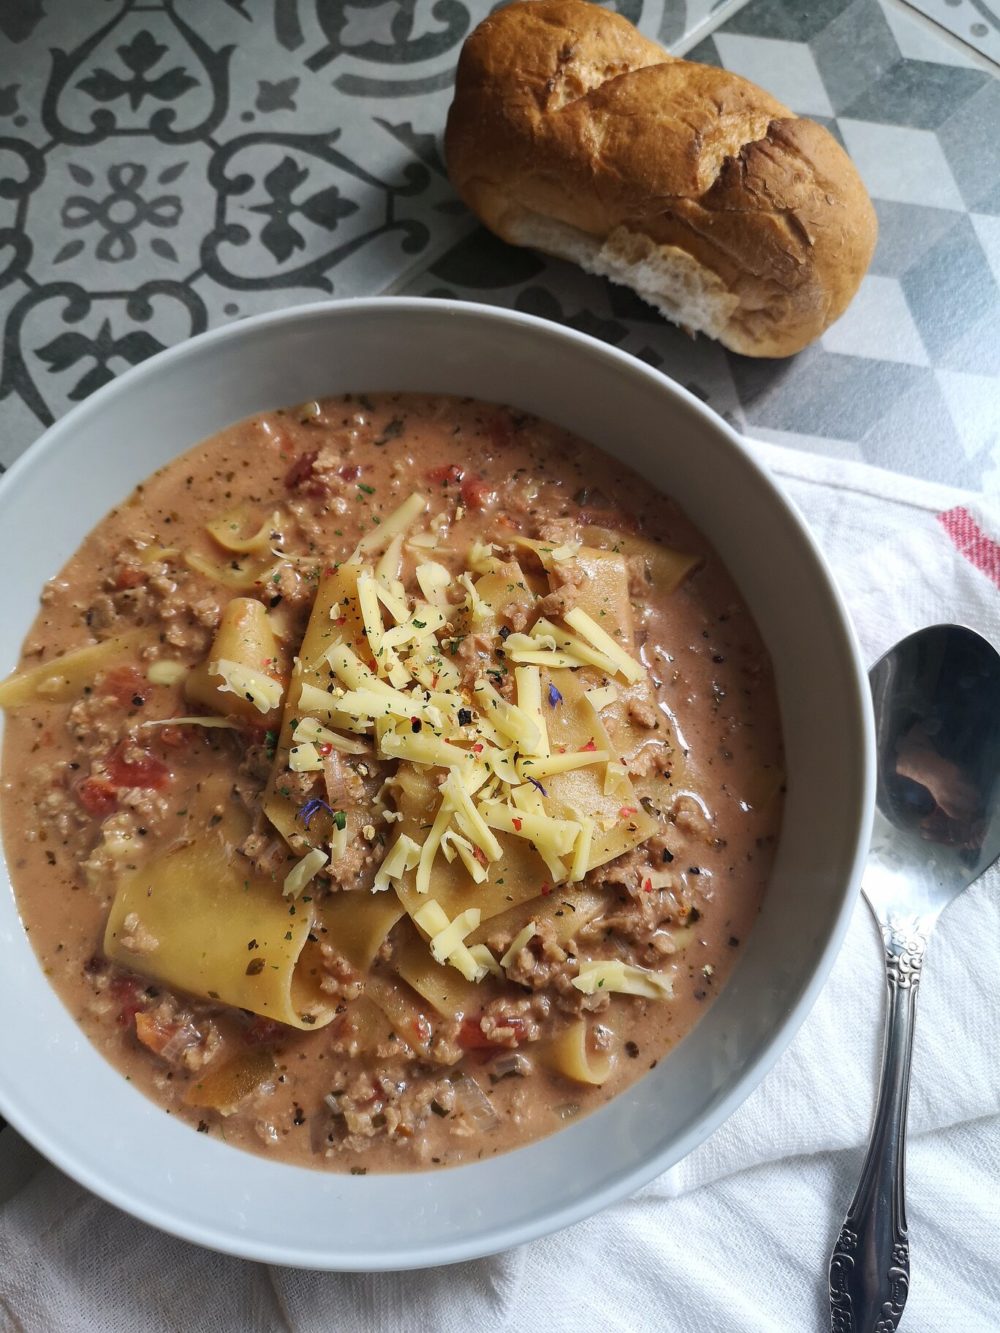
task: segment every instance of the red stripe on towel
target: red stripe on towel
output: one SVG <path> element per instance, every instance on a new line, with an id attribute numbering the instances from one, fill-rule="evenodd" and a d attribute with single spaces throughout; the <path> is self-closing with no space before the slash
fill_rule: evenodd
<path id="1" fill-rule="evenodd" d="M 961 555 L 975 567 L 992 580 L 996 586 L 1000 588 L 1000 544 L 985 534 L 965 507 L 957 507 L 937 515 L 937 519 Z"/>

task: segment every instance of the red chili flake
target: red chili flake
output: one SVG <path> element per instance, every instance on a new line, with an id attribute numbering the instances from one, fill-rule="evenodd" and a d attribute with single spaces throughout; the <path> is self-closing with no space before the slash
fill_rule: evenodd
<path id="1" fill-rule="evenodd" d="M 628 818 L 635 815 L 637 812 L 637 807 L 627 806 L 622 806 L 619 811 L 619 817 L 624 818 Z"/>
<path id="2" fill-rule="evenodd" d="M 483 744 L 477 742 L 472 745 L 472 750 L 477 754 L 482 752 L 484 748 Z"/>
<path id="3" fill-rule="evenodd" d="M 515 831 L 521 831 L 523 822 L 521 818 L 517 817 L 512 817 L 512 823 Z"/>
<path id="4" fill-rule="evenodd" d="M 580 748 L 580 752 L 592 752 L 596 751 L 597 747 L 593 738 L 590 738 L 586 744 Z"/>
<path id="5" fill-rule="evenodd" d="M 324 757 L 332 753 L 334 746 L 330 743 L 322 742 L 317 744 L 317 750 L 320 755 Z"/>
<path id="6" fill-rule="evenodd" d="M 488 864 L 486 855 L 482 848 L 476 845 L 473 850 L 473 856 L 481 865 L 485 866 Z"/>
<path id="7" fill-rule="evenodd" d="M 551 886 L 547 883 L 545 883 L 541 886 L 540 893 L 543 896 L 547 896 L 552 892 Z"/>
<path id="8" fill-rule="evenodd" d="M 341 626 L 345 624 L 347 620 L 347 616 L 342 615 L 336 619 L 334 623 L 338 626 Z"/>
<path id="9" fill-rule="evenodd" d="M 650 878 L 647 878 L 643 884 L 643 891 L 647 893 L 651 893 L 653 889 L 652 883 Z"/>

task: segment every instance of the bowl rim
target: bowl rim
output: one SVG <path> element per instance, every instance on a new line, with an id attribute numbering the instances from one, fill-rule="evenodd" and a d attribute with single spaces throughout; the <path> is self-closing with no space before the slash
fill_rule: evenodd
<path id="1" fill-rule="evenodd" d="M 854 627 L 827 559 L 800 512 L 739 435 L 719 414 L 665 373 L 595 337 L 547 319 L 485 303 L 424 297 L 360 296 L 282 307 L 203 332 L 160 352 L 108 382 L 49 426 L 0 478 L 0 510 L 13 486 L 45 457 L 66 447 L 81 422 L 100 414 L 116 396 L 213 345 L 242 339 L 246 334 L 299 321 L 324 320 L 331 314 L 393 309 L 401 319 L 409 312 L 521 326 L 543 336 L 584 348 L 616 365 L 624 377 L 652 381 L 665 394 L 681 401 L 741 456 L 785 515 L 822 576 L 850 668 L 849 686 L 855 706 L 852 712 L 862 764 L 853 810 L 854 852 L 841 889 L 838 911 L 814 969 L 795 1002 L 760 1047 L 756 1058 L 689 1130 L 634 1167 L 574 1202 L 543 1211 L 527 1221 L 496 1226 L 469 1240 L 419 1243 L 401 1253 L 374 1251 L 344 1261 L 336 1254 L 325 1260 L 279 1241 L 268 1243 L 189 1220 L 144 1200 L 140 1183 L 134 1190 L 114 1185 L 76 1159 L 72 1148 L 36 1129 L 18 1105 L 16 1083 L 0 1077 L 0 1114 L 51 1163 L 102 1200 L 169 1234 L 223 1253 L 256 1261 L 314 1270 L 361 1271 L 409 1270 L 485 1257 L 569 1227 L 628 1196 L 683 1159 L 716 1131 L 757 1087 L 793 1039 L 824 986 L 844 940 L 860 886 L 874 808 L 875 755 L 874 728 L 867 674 Z M 0 866 L 6 874 L 6 853 L 0 843 Z"/>

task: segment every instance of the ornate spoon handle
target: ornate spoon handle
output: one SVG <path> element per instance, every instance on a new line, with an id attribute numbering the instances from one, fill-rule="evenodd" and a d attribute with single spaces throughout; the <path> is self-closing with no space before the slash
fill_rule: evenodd
<path id="1" fill-rule="evenodd" d="M 907 922 L 904 928 L 879 922 L 883 935 L 888 998 L 881 1076 L 873 1126 L 859 1184 L 833 1252 L 830 1268 L 831 1323 L 834 1333 L 895 1333 L 907 1298 L 909 1286 L 909 1256 L 904 1191 L 906 1121 L 917 989 L 928 937 L 925 923 Z"/>

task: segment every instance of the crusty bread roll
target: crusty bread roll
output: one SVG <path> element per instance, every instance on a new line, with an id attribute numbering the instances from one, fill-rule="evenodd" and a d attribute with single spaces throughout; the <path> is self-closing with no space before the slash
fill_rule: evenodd
<path id="1" fill-rule="evenodd" d="M 582 0 L 525 0 L 497 11 L 471 33 L 461 54 L 445 140 L 450 177 L 467 205 L 502 239 L 575 261 L 589 271 L 628 285 L 666 316 L 690 330 L 708 334 L 738 353 L 761 357 L 791 356 L 818 336 L 847 308 L 870 261 L 878 231 L 873 207 L 849 157 L 824 127 L 795 115 L 756 85 L 728 72 L 674 58 L 617 15 Z"/>

